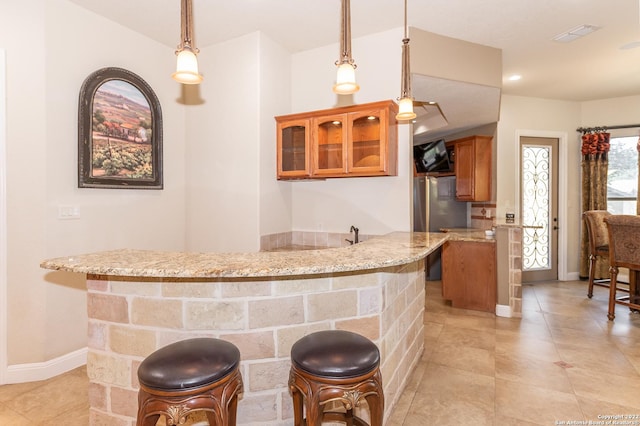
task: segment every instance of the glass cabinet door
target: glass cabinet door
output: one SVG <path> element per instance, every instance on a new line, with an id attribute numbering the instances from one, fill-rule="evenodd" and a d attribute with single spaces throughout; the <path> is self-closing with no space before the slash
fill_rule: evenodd
<path id="1" fill-rule="evenodd" d="M 313 126 L 315 133 L 313 140 L 314 142 L 313 148 L 314 158 L 313 174 L 323 175 L 336 174 L 340 174 L 346 172 L 346 128 L 345 121 L 346 115 L 342 114 L 340 115 L 323 117 L 314 119 Z"/>
<path id="2" fill-rule="evenodd" d="M 386 148 L 383 142 L 385 139 L 385 127 L 382 123 L 386 121 L 386 112 L 383 110 L 374 110 L 355 113 L 351 113 L 349 121 L 350 125 L 349 129 L 350 131 L 349 139 L 351 143 L 350 151 L 351 155 L 348 172 L 361 172 L 384 171 Z"/>
<path id="3" fill-rule="evenodd" d="M 309 175 L 309 124 L 308 120 L 297 121 L 278 123 L 278 177 L 304 177 Z"/>

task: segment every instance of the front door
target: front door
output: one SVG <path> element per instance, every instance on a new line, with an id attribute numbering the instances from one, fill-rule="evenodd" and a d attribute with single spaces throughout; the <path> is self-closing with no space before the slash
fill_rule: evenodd
<path id="1" fill-rule="evenodd" d="M 520 203 L 523 228 L 522 255 L 522 282 L 552 281 L 558 279 L 558 159 L 558 138 L 532 137 L 521 136 L 520 141 L 520 190 L 521 198 Z"/>

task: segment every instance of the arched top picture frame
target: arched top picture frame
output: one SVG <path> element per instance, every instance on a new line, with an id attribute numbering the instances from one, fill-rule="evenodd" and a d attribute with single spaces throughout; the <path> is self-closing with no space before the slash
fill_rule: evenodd
<path id="1" fill-rule="evenodd" d="M 119 68 L 108 67 L 97 70 L 87 77 L 81 88 L 79 98 L 78 175 L 78 188 L 159 189 L 163 189 L 162 158 L 162 114 L 158 99 L 152 89 L 141 77 L 130 71 Z"/>

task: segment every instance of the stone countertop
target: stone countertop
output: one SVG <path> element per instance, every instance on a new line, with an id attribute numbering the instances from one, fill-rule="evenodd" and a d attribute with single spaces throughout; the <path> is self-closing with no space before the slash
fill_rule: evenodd
<path id="1" fill-rule="evenodd" d="M 166 278 L 172 277 L 189 278 L 228 278 L 294 276 L 311 275 L 369 270 L 411 263 L 425 257 L 445 242 L 450 236 L 444 233 L 424 233 L 394 232 L 383 236 L 371 238 L 361 243 L 346 247 L 284 252 L 219 253 L 174 252 L 130 249 L 124 249 L 92 253 L 45 260 L 39 265 L 45 269 L 100 275 Z"/>
<path id="2" fill-rule="evenodd" d="M 470 228 L 442 228 L 441 231 L 450 235 L 449 240 L 456 241 L 483 242 L 493 243 L 496 241 L 495 237 L 495 233 L 491 236 L 487 236 L 484 230 L 480 229 Z"/>

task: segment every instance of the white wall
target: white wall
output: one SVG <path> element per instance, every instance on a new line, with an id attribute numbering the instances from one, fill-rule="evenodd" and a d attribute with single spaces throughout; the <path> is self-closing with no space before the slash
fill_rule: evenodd
<path id="1" fill-rule="evenodd" d="M 187 248 L 192 251 L 238 252 L 259 250 L 260 235 L 291 230 L 291 192 L 289 184 L 276 182 L 276 150 L 274 117 L 290 109 L 290 54 L 263 34 L 254 33 L 227 42 L 201 49 L 200 64 L 205 80 L 199 87 L 202 103 L 188 106 L 187 115 L 188 152 L 187 161 L 188 201 Z M 233 66 L 228 62 L 233 57 Z"/>
<path id="2" fill-rule="evenodd" d="M 188 133 L 187 178 L 189 182 L 187 208 L 189 214 L 187 228 L 188 249 L 194 251 L 256 251 L 259 246 L 259 183 L 259 120 L 260 116 L 259 65 L 259 34 L 255 33 L 234 40 L 201 49 L 200 66 L 205 79 L 199 87 L 203 103 L 199 105 L 189 106 L 187 124 Z"/>
<path id="3" fill-rule="evenodd" d="M 598 100 L 585 102 L 581 103 L 581 124 L 583 127 L 606 126 L 640 124 L 640 96 L 629 96 L 625 97 Z"/>
<path id="4" fill-rule="evenodd" d="M 497 138 L 496 183 L 497 188 L 496 201 L 496 216 L 499 220 L 505 217 L 506 207 L 516 207 L 519 180 L 518 173 L 519 141 L 516 135 L 518 131 L 557 132 L 567 134 L 567 155 L 566 167 L 560 166 L 559 172 L 566 179 L 567 189 L 567 217 L 558 225 L 566 228 L 567 235 L 566 260 L 566 269 L 569 274 L 577 274 L 579 270 L 579 235 L 581 219 L 580 214 L 580 139 L 576 130 L 580 124 L 580 104 L 576 102 L 551 100 L 503 95 L 501 101 L 500 120 L 498 124 Z"/>
<path id="5" fill-rule="evenodd" d="M 260 226 L 260 235 L 265 235 L 290 231 L 292 222 L 292 182 L 276 181 L 276 145 L 275 116 L 286 114 L 291 109 L 291 54 L 263 34 L 260 39 L 260 103 L 260 175 L 260 210 L 259 214 Z"/>
<path id="6" fill-rule="evenodd" d="M 7 49 L 7 133 L 8 253 L 7 298 L 9 302 L 8 321 L 8 364 L 13 365 L 44 362 L 86 347 L 86 295 L 83 277 L 40 269 L 38 264 L 45 258 L 124 247 L 182 250 L 185 243 L 184 174 L 184 107 L 175 101 L 180 87 L 169 78 L 174 65 L 172 50 L 134 32 L 83 9 L 66 0 L 33 0 L 6 3 L 0 16 L 0 44 Z M 164 121 L 164 191 L 135 190 L 77 189 L 77 134 L 78 94 L 83 81 L 94 70 L 109 66 L 125 68 L 138 74 L 153 88 L 161 103 Z M 79 206 L 81 218 L 76 220 L 58 220 L 58 205 Z"/>
<path id="7" fill-rule="evenodd" d="M 301 181 L 291 183 L 293 192 L 293 230 L 348 232 L 351 225 L 356 225 L 363 234 L 382 234 L 392 231 L 409 231 L 411 227 L 411 189 L 412 181 L 410 151 L 411 142 L 409 125 L 398 125 L 398 176 L 388 177 L 326 179 L 326 181 Z M 336 70 L 334 63 L 338 57 L 338 44 L 294 54 L 292 60 L 292 112 L 300 112 L 326 108 L 353 103 L 357 104 L 397 98 L 400 90 L 402 29 L 398 29 L 352 40 L 353 57 L 357 65 L 356 78 L 362 89 L 351 97 L 335 95 L 332 91 Z"/>

